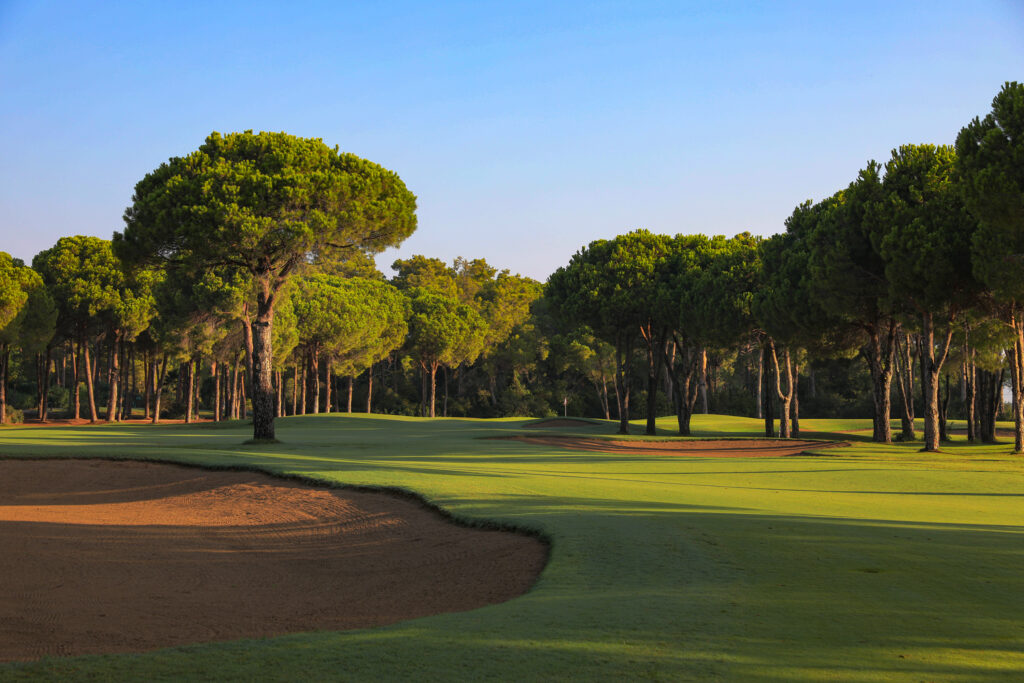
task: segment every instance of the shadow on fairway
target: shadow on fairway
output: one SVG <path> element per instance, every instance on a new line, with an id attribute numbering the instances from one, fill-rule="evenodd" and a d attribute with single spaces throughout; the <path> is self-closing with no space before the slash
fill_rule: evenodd
<path id="1" fill-rule="evenodd" d="M 410 622 L 372 631 L 309 634 L 160 651 L 149 658 L 164 671 L 187 670 L 197 676 L 258 678 L 261 671 L 298 667 L 328 670 L 341 665 L 352 678 L 504 678 L 513 669 L 520 678 L 598 679 L 652 677 L 677 679 L 778 680 L 904 680 L 999 677 L 1010 680 L 1024 672 L 1020 618 L 1024 596 L 1015 589 L 1024 540 L 1020 527 L 996 525 L 917 524 L 887 520 L 821 519 L 806 516 L 762 515 L 724 507 L 583 498 L 563 500 L 521 494 L 513 499 L 520 517 L 560 531 L 556 536 L 551 566 L 535 590 L 501 607 L 501 619 L 492 608 Z M 97 658 L 45 662 L 20 668 L 26 673 L 58 675 L 95 669 L 114 677 L 133 674 L 137 659 Z M 459 510 L 476 515 L 508 514 L 507 505 L 481 500 L 466 500 Z M 573 531 L 583 518 L 599 531 L 582 542 Z"/>

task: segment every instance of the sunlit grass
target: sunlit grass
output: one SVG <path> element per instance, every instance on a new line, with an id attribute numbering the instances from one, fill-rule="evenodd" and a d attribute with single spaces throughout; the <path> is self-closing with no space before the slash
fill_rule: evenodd
<path id="1" fill-rule="evenodd" d="M 550 564 L 532 592 L 507 603 L 465 613 L 436 616 L 367 632 L 301 634 L 269 640 L 198 645 L 133 656 L 88 657 L 0 667 L 0 677 L 160 678 L 491 679 L 500 680 L 652 678 L 666 680 L 1019 680 L 1024 673 L 1024 459 L 1009 455 L 1012 443 L 980 447 L 956 440 L 937 455 L 919 453 L 920 443 L 884 446 L 850 438 L 850 430 L 871 429 L 869 420 L 804 420 L 801 426 L 819 439 L 824 431 L 853 445 L 812 456 L 741 459 L 591 453 L 481 437 L 544 433 L 520 428 L 527 420 L 481 420 L 322 415 L 279 420 L 279 445 L 244 445 L 252 430 L 247 424 L 212 425 L 40 427 L 0 429 L 0 453 L 16 457 L 117 457 L 148 458 L 224 467 L 249 467 L 336 483 L 413 489 L 460 518 L 493 520 L 542 531 L 554 542 Z M 696 437 L 761 437 L 764 423 L 756 419 L 698 415 L 692 420 Z M 614 433 L 616 422 L 600 428 L 556 428 L 551 433 Z M 674 417 L 658 419 L 660 438 L 672 436 Z"/>

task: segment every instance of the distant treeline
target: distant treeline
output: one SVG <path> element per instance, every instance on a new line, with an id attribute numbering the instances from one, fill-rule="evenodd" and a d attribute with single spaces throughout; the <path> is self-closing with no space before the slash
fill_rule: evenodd
<path id="1" fill-rule="evenodd" d="M 566 413 L 619 419 L 624 433 L 631 417 L 645 417 L 651 434 L 654 416 L 672 411 L 684 435 L 695 410 L 764 416 L 767 434 L 797 435 L 801 413 L 819 416 L 871 413 L 876 441 L 892 441 L 891 415 L 900 419 L 899 439 L 916 439 L 915 417 L 923 417 L 925 449 L 937 450 L 950 415 L 966 419 L 970 440 L 993 441 L 1005 384 L 1010 386 L 1018 452 L 1024 440 L 1024 85 L 1007 83 L 993 101 L 993 112 L 961 129 L 956 146 L 904 145 L 883 165 L 871 161 L 846 188 L 819 202 L 797 205 L 782 233 L 765 239 L 752 236 L 658 235 L 641 229 L 587 245 L 543 284 L 475 260 L 457 259 L 452 265 L 422 255 L 394 262 L 390 279 L 377 270 L 370 255 L 399 242 L 415 229 L 415 198 L 392 172 L 314 141 L 276 133 L 213 135 L 193 155 L 169 160 L 137 184 L 125 229 L 111 240 L 68 236 L 35 257 L 30 267 L 0 252 L 0 417 L 18 420 L 22 409 L 43 420 L 54 413 L 112 422 L 130 417 L 253 418 L 255 438 L 273 438 L 273 417 L 338 410 L 479 417 Z"/>

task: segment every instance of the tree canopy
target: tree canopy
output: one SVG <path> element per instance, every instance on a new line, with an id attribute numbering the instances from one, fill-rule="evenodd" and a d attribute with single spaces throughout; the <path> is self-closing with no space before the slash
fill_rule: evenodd
<path id="1" fill-rule="evenodd" d="M 325 264 L 345 260 L 352 252 L 376 253 L 405 239 L 416 227 L 415 198 L 396 174 L 376 164 L 328 146 L 319 139 L 299 138 L 286 133 L 248 132 L 227 134 L 212 133 L 200 148 L 188 156 L 172 158 L 137 183 L 132 206 L 125 211 L 125 231 L 114 235 L 120 254 L 132 262 L 163 262 L 197 273 L 211 267 L 233 268 L 252 275 L 256 291 L 256 310 L 252 322 L 254 439 L 273 439 L 272 330 L 274 307 L 279 293 L 292 276 L 314 262 Z"/>

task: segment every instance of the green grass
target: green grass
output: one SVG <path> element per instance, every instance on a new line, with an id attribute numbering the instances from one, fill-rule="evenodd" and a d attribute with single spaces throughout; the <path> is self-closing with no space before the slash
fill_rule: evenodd
<path id="1" fill-rule="evenodd" d="M 0 678 L 159 679 L 387 679 L 558 680 L 562 679 L 936 681 L 1024 680 L 1024 459 L 1009 455 L 1012 445 L 972 446 L 959 439 L 937 455 L 919 453 L 920 443 L 881 446 L 853 438 L 850 448 L 824 450 L 820 456 L 746 459 L 708 459 L 651 455 L 605 455 L 480 437 L 543 433 L 519 428 L 528 421 L 331 416 L 287 418 L 278 422 L 279 445 L 243 445 L 251 433 L 246 425 L 101 426 L 0 429 L 0 453 L 14 457 L 62 456 L 151 458 L 223 467 L 252 467 L 339 484 L 398 487 L 413 490 L 460 518 L 495 521 L 541 531 L 553 541 L 551 561 L 532 592 L 504 604 L 363 631 L 298 634 L 275 639 L 198 645 L 129 656 L 86 657 L 0 666 Z M 696 415 L 697 436 L 759 436 L 762 424 L 755 419 Z M 869 420 L 804 420 L 802 426 L 819 434 L 870 428 Z M 669 435 L 675 420 L 663 417 L 658 424 Z"/>

